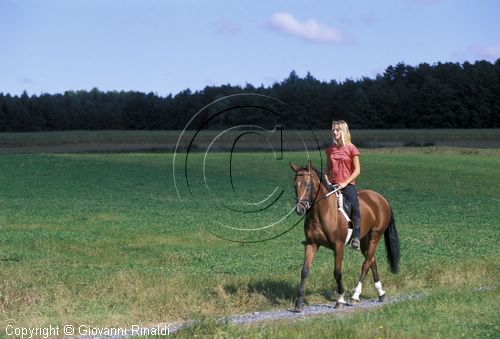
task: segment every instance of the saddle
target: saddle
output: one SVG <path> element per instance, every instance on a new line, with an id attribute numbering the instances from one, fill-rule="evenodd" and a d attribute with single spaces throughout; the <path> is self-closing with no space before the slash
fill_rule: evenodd
<path id="1" fill-rule="evenodd" d="M 328 184 L 327 187 L 329 191 L 329 194 L 335 194 L 337 197 L 337 208 L 341 214 L 345 217 L 348 222 L 348 228 L 352 229 L 353 228 L 352 219 L 353 215 L 352 214 L 352 206 L 351 202 L 347 199 L 344 199 L 344 196 L 340 190 L 338 185 Z"/>
<path id="2" fill-rule="evenodd" d="M 348 199 L 344 199 L 344 198 L 343 194 L 339 191 L 339 195 L 337 200 L 338 202 L 338 208 L 341 213 L 345 216 L 348 222 L 348 227 L 351 228 L 353 227 L 352 223 L 353 215 L 352 204 Z"/>
<path id="3" fill-rule="evenodd" d="M 348 223 L 348 232 L 347 236 L 345 240 L 345 246 L 352 240 L 353 234 L 353 225 L 352 221 L 353 217 L 352 212 L 352 203 L 348 199 L 344 199 L 344 196 L 340 189 L 338 185 L 329 185 L 328 188 L 330 191 L 329 193 L 336 194 L 337 198 L 337 208 L 340 213 L 345 217 Z M 332 187 L 331 190 L 330 186 Z"/>

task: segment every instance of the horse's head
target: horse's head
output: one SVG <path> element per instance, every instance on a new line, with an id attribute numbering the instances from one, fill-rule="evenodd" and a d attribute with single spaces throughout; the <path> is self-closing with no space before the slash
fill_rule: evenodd
<path id="1" fill-rule="evenodd" d="M 315 184 L 318 180 L 316 170 L 312 166 L 311 160 L 308 160 L 308 164 L 304 167 L 300 167 L 290 162 L 290 166 L 295 173 L 294 183 L 296 198 L 296 213 L 302 216 L 302 215 L 306 214 L 310 207 L 311 207 L 314 200 L 315 188 Z"/>

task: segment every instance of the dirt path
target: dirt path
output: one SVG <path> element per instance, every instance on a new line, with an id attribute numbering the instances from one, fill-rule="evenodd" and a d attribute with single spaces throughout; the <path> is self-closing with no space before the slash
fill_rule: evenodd
<path id="1" fill-rule="evenodd" d="M 175 148 L 162 144 L 158 144 L 150 143 L 152 144 L 139 143 L 135 144 L 131 143 L 115 144 L 101 144 L 98 143 L 94 144 L 85 144 L 63 145 L 22 146 L 12 147 L 0 147 L 0 154 L 15 154 L 32 153 L 36 154 L 45 153 L 82 153 L 91 152 L 95 153 L 104 152 L 144 152 L 159 151 L 172 152 Z"/>
<path id="2" fill-rule="evenodd" d="M 301 314 L 289 309 L 276 310 L 235 315 L 220 318 L 217 322 L 221 324 L 249 325 L 255 323 L 268 321 L 287 320 L 293 321 L 305 319 L 311 317 L 325 315 L 331 315 L 339 317 L 346 316 L 355 312 L 362 311 L 367 311 L 379 308 L 385 305 L 411 300 L 418 300 L 423 298 L 424 294 L 416 294 L 412 295 L 400 295 L 387 297 L 383 303 L 379 302 L 377 299 L 369 300 L 362 300 L 361 303 L 355 305 L 347 304 L 341 309 L 334 309 L 335 303 L 320 304 L 305 306 Z M 163 329 L 167 330 L 169 335 L 173 334 L 183 329 L 196 325 L 196 321 L 192 320 L 179 323 L 171 324 L 165 323 L 150 327 L 146 327 L 146 330 Z M 95 336 L 85 335 L 66 337 L 68 339 L 95 339 L 99 338 L 114 339 L 122 339 L 136 336 L 138 333 L 132 329 L 127 329 L 126 334 L 114 335 L 99 335 Z"/>
<path id="3" fill-rule="evenodd" d="M 65 144 L 53 145 L 36 145 L 10 146 L 0 145 L 0 154 L 21 154 L 32 153 L 36 154 L 45 153 L 85 153 L 89 152 L 94 153 L 123 152 L 174 152 L 176 144 L 172 143 L 99 143 L 94 143 Z M 465 140 L 459 141 L 438 141 L 433 144 L 437 147 L 453 147 L 477 148 L 481 149 L 500 148 L 500 140 L 477 140 L 473 141 Z M 405 145 L 401 142 L 393 143 L 379 144 L 376 148 L 368 147 L 372 149 L 383 149 L 386 147 L 392 148 L 394 147 L 399 148 Z M 230 151 L 232 147 L 228 146 L 227 147 L 218 149 L 222 151 Z M 286 149 L 289 151 L 300 150 L 300 147 Z M 252 147 L 249 147 L 248 151 L 252 151 Z M 255 152 L 259 149 L 253 149 Z"/>
<path id="4" fill-rule="evenodd" d="M 320 304 L 305 306 L 303 311 L 299 313 L 295 312 L 291 309 L 287 309 L 259 312 L 255 312 L 237 315 L 227 316 L 216 321 L 222 325 L 226 324 L 247 325 L 267 321 L 283 320 L 294 321 L 322 315 L 333 315 L 338 317 L 345 316 L 354 312 L 363 311 L 367 311 L 379 308 L 383 306 L 409 300 L 416 300 L 424 298 L 424 294 L 413 294 L 409 295 L 400 295 L 387 297 L 384 302 L 380 302 L 376 299 L 368 300 L 363 300 L 357 305 L 346 304 L 342 309 L 335 309 L 335 303 Z M 196 321 L 191 320 L 179 323 L 171 324 L 165 323 L 150 327 L 146 327 L 145 331 L 149 330 L 152 331 L 159 329 L 167 330 L 168 335 L 174 334 L 180 330 L 196 325 Z M 66 337 L 68 339 L 96 339 L 100 338 L 113 339 L 122 339 L 136 336 L 138 334 L 132 329 L 127 329 L 126 334 L 114 335 L 99 335 L 95 336 L 85 335 Z"/>
<path id="5" fill-rule="evenodd" d="M 298 313 L 291 309 L 260 312 L 256 312 L 240 315 L 235 315 L 219 319 L 221 324 L 228 323 L 245 325 L 264 321 L 287 320 L 297 320 L 304 319 L 309 317 L 329 314 L 339 316 L 343 316 L 354 312 L 379 308 L 386 305 L 409 300 L 417 300 L 423 298 L 422 294 L 414 295 L 402 295 L 387 297 L 384 302 L 379 302 L 378 299 L 367 300 L 363 300 L 358 304 L 354 305 L 350 304 L 346 304 L 343 309 L 335 309 L 335 302 L 330 303 L 305 306 L 302 312 Z M 174 333 L 179 330 L 186 327 L 193 326 L 193 321 L 184 323 L 169 325 L 170 333 Z"/>

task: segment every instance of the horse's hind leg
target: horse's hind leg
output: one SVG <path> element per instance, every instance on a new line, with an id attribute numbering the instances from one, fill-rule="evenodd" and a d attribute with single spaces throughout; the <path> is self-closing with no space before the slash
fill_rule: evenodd
<path id="1" fill-rule="evenodd" d="M 301 281 L 300 286 L 297 293 L 297 297 L 295 303 L 295 312 L 301 312 L 303 308 L 304 304 L 305 284 L 306 279 L 309 273 L 310 268 L 319 247 L 315 244 L 311 244 L 307 243 L 305 245 L 305 251 L 304 262 L 303 267 L 301 273 Z"/>
<path id="2" fill-rule="evenodd" d="M 362 291 L 362 285 L 368 271 L 372 266 L 374 262 L 376 268 L 375 257 L 376 249 L 378 242 L 379 237 L 373 237 L 368 241 L 362 242 L 362 251 L 365 257 L 365 259 L 362 265 L 361 274 L 358 283 L 355 288 L 354 292 L 351 298 L 352 302 L 356 303 L 360 301 L 360 295 Z M 378 271 L 377 274 L 378 277 Z"/>
<path id="3" fill-rule="evenodd" d="M 385 298 L 385 292 L 382 288 L 382 286 L 378 273 L 377 265 L 375 257 L 374 256 L 373 261 L 371 267 L 370 267 L 372 272 L 373 280 L 375 288 L 377 292 L 378 296 L 380 302 L 383 302 Z"/>
<path id="4" fill-rule="evenodd" d="M 345 292 L 342 282 L 342 265 L 344 246 L 343 242 L 336 242 L 335 245 L 334 255 L 335 259 L 334 277 L 336 281 L 337 285 L 337 291 L 338 295 L 337 300 L 335 307 L 337 309 L 341 308 L 346 304 L 344 296 Z"/>

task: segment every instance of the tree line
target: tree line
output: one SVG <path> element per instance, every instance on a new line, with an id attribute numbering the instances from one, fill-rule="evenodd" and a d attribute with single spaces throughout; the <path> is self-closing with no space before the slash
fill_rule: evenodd
<path id="1" fill-rule="evenodd" d="M 374 78 L 348 79 L 342 82 L 333 81 L 320 81 L 309 73 L 304 77 L 299 77 L 293 70 L 287 78 L 268 87 L 240 86 L 225 85 L 221 86 L 209 86 L 194 92 L 189 89 L 163 97 L 154 94 L 134 91 L 101 91 L 96 88 L 89 91 L 67 91 L 62 94 L 29 95 L 25 92 L 20 96 L 0 93 L 0 131 L 5 132 L 124 129 L 129 130 L 172 130 L 183 129 L 191 117 L 203 107 L 217 99 L 228 95 L 240 93 L 256 93 L 279 99 L 291 107 L 294 115 L 306 120 L 311 128 L 323 129 L 336 119 L 346 119 L 352 128 L 500 128 L 500 59 L 493 63 L 482 61 L 459 63 L 439 63 L 431 65 L 424 62 L 415 67 L 402 63 L 387 67 L 385 71 Z M 213 126 L 219 128 L 230 127 L 239 123 L 237 114 L 230 119 L 222 119 Z M 253 121 L 265 120 L 268 113 L 262 110 L 253 110 Z M 290 127 L 301 128 L 299 124 Z"/>

